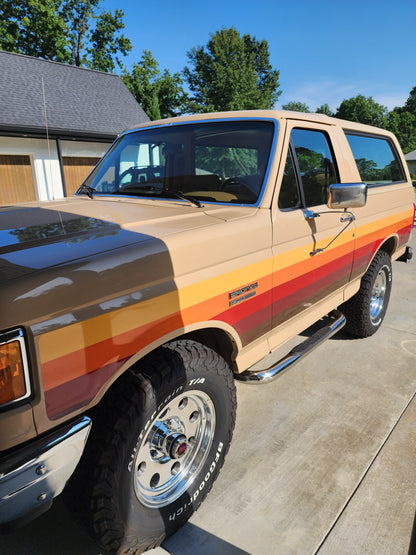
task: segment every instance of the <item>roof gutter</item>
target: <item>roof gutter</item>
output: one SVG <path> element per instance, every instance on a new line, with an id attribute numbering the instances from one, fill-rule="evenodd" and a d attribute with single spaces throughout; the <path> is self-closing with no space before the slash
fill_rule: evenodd
<path id="1" fill-rule="evenodd" d="M 47 133 L 45 127 L 21 127 L 13 125 L 0 125 L 0 135 L 7 136 L 30 138 L 37 138 L 46 139 L 48 134 L 49 139 L 74 140 L 93 142 L 108 142 L 112 143 L 118 135 L 117 133 L 103 133 L 95 131 L 74 130 L 49 128 Z"/>

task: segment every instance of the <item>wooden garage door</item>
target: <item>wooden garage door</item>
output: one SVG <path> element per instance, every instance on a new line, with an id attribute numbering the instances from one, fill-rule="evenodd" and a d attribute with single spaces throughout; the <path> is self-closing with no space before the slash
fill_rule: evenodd
<path id="1" fill-rule="evenodd" d="M 89 157 L 63 157 L 63 161 L 65 181 L 67 196 L 72 196 L 80 186 L 101 158 Z"/>
<path id="2" fill-rule="evenodd" d="M 22 155 L 0 155 L 0 204 L 3 205 L 27 201 L 36 200 L 30 157 Z"/>

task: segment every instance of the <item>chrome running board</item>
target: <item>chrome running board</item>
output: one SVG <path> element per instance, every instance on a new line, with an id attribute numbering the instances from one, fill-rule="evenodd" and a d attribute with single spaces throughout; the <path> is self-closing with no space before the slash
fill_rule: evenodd
<path id="1" fill-rule="evenodd" d="M 346 324 L 346 318 L 340 311 L 334 310 L 328 316 L 332 321 L 320 328 L 313 334 L 295 347 L 284 357 L 275 364 L 269 368 L 264 370 L 255 371 L 248 369 L 239 374 L 234 374 L 235 379 L 241 381 L 252 384 L 260 384 L 268 383 L 276 378 L 280 374 L 298 362 L 323 342 L 331 337 L 341 329 Z"/>

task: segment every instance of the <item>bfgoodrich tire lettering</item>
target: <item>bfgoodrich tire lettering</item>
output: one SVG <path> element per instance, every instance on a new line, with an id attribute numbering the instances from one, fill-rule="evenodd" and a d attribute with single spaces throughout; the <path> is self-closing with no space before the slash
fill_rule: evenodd
<path id="1" fill-rule="evenodd" d="M 358 337 L 367 337 L 373 335 L 379 328 L 385 316 L 390 296 L 392 284 L 392 275 L 391 260 L 387 253 L 379 250 L 362 279 L 360 289 L 357 294 L 339 308 L 345 313 L 347 320 L 345 330 Z"/>
<path id="2" fill-rule="evenodd" d="M 169 343 L 144 359 L 133 374 L 123 377 L 106 398 L 100 412 L 100 421 L 88 448 L 87 463 L 92 475 L 88 490 L 88 516 L 95 536 L 102 548 L 120 553 L 140 553 L 158 545 L 181 526 L 199 506 L 211 488 L 222 465 L 231 440 L 235 419 L 236 402 L 234 382 L 229 367 L 217 353 L 198 343 L 189 340 Z"/>

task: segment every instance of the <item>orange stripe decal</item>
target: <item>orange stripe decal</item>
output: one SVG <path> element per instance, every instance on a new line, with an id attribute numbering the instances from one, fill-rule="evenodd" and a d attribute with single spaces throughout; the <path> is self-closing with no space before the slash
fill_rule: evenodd
<path id="1" fill-rule="evenodd" d="M 183 330 L 197 322 L 221 321 L 233 327 L 242 339 L 243 344 L 268 332 L 272 326 L 304 309 L 306 303 L 323 297 L 348 282 L 352 270 L 364 267 L 366 260 L 370 260 L 380 243 L 387 237 L 398 235 L 400 244 L 407 240 L 412 225 L 413 209 L 397 216 L 384 219 L 384 227 L 380 228 L 380 222 L 367 224 L 356 229 L 354 239 L 335 242 L 333 246 L 316 256 L 308 256 L 314 247 L 312 243 L 308 246 L 281 254 L 233 271 L 138 303 L 98 315 L 88 320 L 74 323 L 39 336 L 39 351 L 48 415 L 52 418 L 58 414 L 59 405 L 57 401 L 72 384 L 86 383 L 85 387 L 77 387 L 77 394 L 69 403 L 76 407 L 89 402 L 91 395 L 87 379 L 93 380 L 97 391 L 108 379 L 108 374 L 116 372 L 120 365 L 151 343 L 171 333 Z M 255 283 L 250 295 L 234 305 L 230 301 L 230 293 L 243 290 Z"/>

